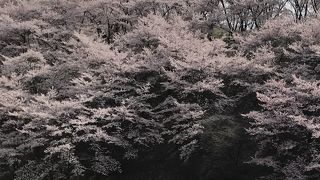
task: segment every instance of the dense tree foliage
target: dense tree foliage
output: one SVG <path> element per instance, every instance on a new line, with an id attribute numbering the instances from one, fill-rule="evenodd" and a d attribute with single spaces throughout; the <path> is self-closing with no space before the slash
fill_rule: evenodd
<path id="1" fill-rule="evenodd" d="M 216 179 L 319 179 L 319 142 L 320 56 L 320 19 L 316 16 L 320 3 L 316 0 L 293 1 L 273 0 L 193 0 L 36 0 L 2 0 L 0 4 L 0 179 L 22 179 L 26 180 L 45 179 Z"/>

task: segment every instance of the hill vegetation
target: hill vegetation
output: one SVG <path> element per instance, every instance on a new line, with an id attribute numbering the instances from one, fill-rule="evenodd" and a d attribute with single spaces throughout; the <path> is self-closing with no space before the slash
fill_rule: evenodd
<path id="1" fill-rule="evenodd" d="M 32 180 L 99 179 L 209 180 L 254 179 L 319 179 L 320 134 L 320 19 L 317 15 L 320 0 L 240 0 L 236 1 L 222 0 L 53 0 L 1 0 L 0 5 L 0 179 Z"/>

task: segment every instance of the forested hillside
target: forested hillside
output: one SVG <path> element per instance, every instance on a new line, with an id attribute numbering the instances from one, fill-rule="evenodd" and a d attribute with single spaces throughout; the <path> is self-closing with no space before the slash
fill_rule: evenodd
<path id="1" fill-rule="evenodd" d="M 0 0 L 0 180 L 204 180 L 316 180 L 320 179 L 320 18 L 317 14 L 320 7 L 320 0 Z"/>

